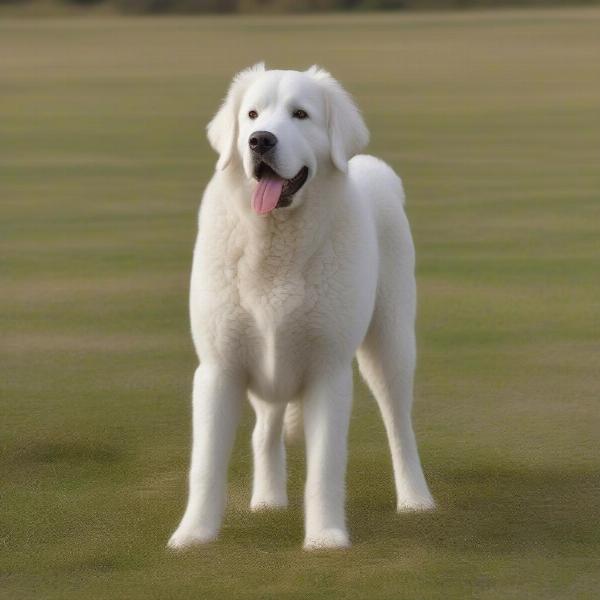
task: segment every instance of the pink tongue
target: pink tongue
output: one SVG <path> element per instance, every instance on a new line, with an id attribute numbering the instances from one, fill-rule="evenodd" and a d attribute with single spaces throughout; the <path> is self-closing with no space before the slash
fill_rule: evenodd
<path id="1" fill-rule="evenodd" d="M 284 183 L 284 179 L 273 177 L 263 177 L 258 183 L 258 185 L 252 196 L 252 208 L 259 214 L 265 214 L 273 210 L 279 201 Z"/>

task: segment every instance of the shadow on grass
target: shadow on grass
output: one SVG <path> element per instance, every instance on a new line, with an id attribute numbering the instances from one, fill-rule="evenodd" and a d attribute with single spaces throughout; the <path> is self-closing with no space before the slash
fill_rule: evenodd
<path id="1" fill-rule="evenodd" d="M 251 512 L 247 506 L 229 511 L 224 522 L 224 527 L 220 539 L 224 541 L 235 539 L 235 543 L 265 554 L 278 551 L 299 548 L 303 538 L 303 511 L 300 503 L 292 501 L 287 509 L 268 510 Z"/>
<path id="2" fill-rule="evenodd" d="M 381 546 L 378 552 L 395 551 L 402 547 L 483 553 L 507 553 L 529 551 L 563 554 L 594 552 L 600 540 L 600 530 L 597 526 L 600 515 L 600 473 L 592 470 L 554 470 L 482 464 L 468 468 L 428 469 L 431 487 L 438 503 L 437 511 L 395 514 L 391 468 L 383 468 L 381 458 L 377 455 L 353 460 L 348 482 L 348 523 L 355 548 Z M 248 475 L 235 478 L 222 534 L 216 547 L 222 542 L 266 554 L 299 549 L 303 538 L 302 490 L 304 469 L 301 459 L 292 454 L 289 491 L 290 507 L 286 510 L 249 512 L 250 484 Z M 56 471 L 49 472 L 53 465 L 61 463 L 66 483 L 88 481 L 103 474 L 113 476 L 113 464 L 126 460 L 126 455 L 118 447 L 75 440 L 54 440 L 19 448 L 7 459 L 12 467 L 12 473 L 40 477 L 50 474 L 53 488 L 60 489 L 65 483 L 56 480 Z M 148 520 L 148 536 L 156 536 L 156 519 L 165 506 L 140 504 L 135 481 L 131 481 L 129 489 L 134 491 L 129 504 L 118 501 L 121 512 L 130 510 Z M 112 568 L 112 563 L 103 556 L 99 563 L 84 556 L 84 566 L 99 570 Z M 174 527 L 178 512 L 168 525 Z M 159 511 L 150 519 L 153 510 Z"/>
<path id="3" fill-rule="evenodd" d="M 348 524 L 354 546 L 381 544 L 396 552 L 399 547 L 412 545 L 459 552 L 508 553 L 526 550 L 558 553 L 581 552 L 595 548 L 600 541 L 600 473 L 592 470 L 572 469 L 559 470 L 518 467 L 485 463 L 463 468 L 428 470 L 428 478 L 438 506 L 436 510 L 422 513 L 396 513 L 391 464 L 383 468 L 381 457 L 374 455 L 351 460 L 347 486 Z M 247 473 L 232 486 L 228 510 L 220 540 L 267 553 L 299 548 L 303 538 L 303 515 L 302 500 L 305 466 L 300 452 L 294 449 L 289 456 L 289 491 L 290 507 L 286 510 L 250 512 L 248 508 L 251 484 Z"/>
<path id="4" fill-rule="evenodd" d="M 438 506 L 437 510 L 420 513 L 395 513 L 391 478 L 374 480 L 381 472 L 380 466 L 369 473 L 352 472 L 348 487 L 348 523 L 354 547 L 381 545 L 383 554 L 388 549 L 393 552 L 403 547 L 487 554 L 529 551 L 555 554 L 592 551 L 600 541 L 600 532 L 597 527 L 600 502 L 600 473 L 580 470 L 558 471 L 488 466 L 479 466 L 468 469 L 457 469 L 434 473 L 430 478 Z M 299 549 L 303 536 L 302 488 L 295 481 L 290 490 L 291 505 L 288 509 L 251 513 L 244 503 L 234 502 L 226 517 L 221 541 L 267 554 Z"/>
<path id="5" fill-rule="evenodd" d="M 579 552 L 596 546 L 600 540 L 600 532 L 597 525 L 600 514 L 600 473 L 593 471 L 556 471 L 482 466 L 435 473 L 430 479 L 439 507 L 432 512 L 395 514 L 392 503 L 393 494 L 391 489 L 375 488 L 375 493 L 369 498 L 362 495 L 349 501 L 349 521 L 355 542 L 360 543 L 388 538 L 403 543 L 410 542 L 458 551 L 511 552 L 526 549 L 557 552 L 564 552 L 577 547 Z"/>
<path id="6" fill-rule="evenodd" d="M 43 464 L 61 462 L 90 463 L 115 463 L 122 459 L 123 452 L 118 448 L 108 444 L 103 444 L 96 441 L 90 442 L 79 440 L 71 440 L 67 441 L 57 441 L 39 442 L 23 448 L 18 448 L 15 453 L 15 462 L 22 464 Z"/>
<path id="7" fill-rule="evenodd" d="M 93 439 L 66 439 L 60 436 L 58 439 L 42 440 L 15 446 L 0 455 L 0 468 L 7 480 L 11 480 L 13 484 L 27 486 L 32 482 L 51 484 L 55 489 L 59 489 L 64 485 L 82 485 L 101 476 L 110 478 L 114 477 L 115 467 L 120 466 L 120 472 L 125 473 L 125 464 L 130 455 L 120 446 Z"/>

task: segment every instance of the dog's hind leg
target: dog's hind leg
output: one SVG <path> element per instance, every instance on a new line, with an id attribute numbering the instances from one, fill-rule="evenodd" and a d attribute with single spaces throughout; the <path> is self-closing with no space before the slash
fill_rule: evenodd
<path id="1" fill-rule="evenodd" d="M 415 362 L 414 332 L 397 328 L 389 330 L 384 315 L 380 314 L 375 316 L 370 330 L 357 355 L 360 371 L 370 388 L 379 406 L 387 434 L 391 453 L 397 498 L 397 511 L 429 509 L 434 507 L 434 502 L 428 489 L 420 462 L 416 441 L 411 422 L 411 411 L 413 387 L 413 374 Z"/>
<path id="2" fill-rule="evenodd" d="M 250 401 L 256 413 L 256 421 L 252 436 L 252 442 L 254 461 L 253 486 L 251 505 L 251 510 L 259 510 L 267 508 L 281 508 L 287 506 L 285 449 L 283 435 L 283 422 L 286 403 L 269 403 L 258 398 L 250 393 Z"/>
<path id="3" fill-rule="evenodd" d="M 411 422 L 411 410 L 413 398 L 413 381 L 416 358 L 416 349 L 414 327 L 416 308 L 416 290 L 412 244 L 407 243 L 403 248 L 394 248 L 382 253 L 382 261 L 388 260 L 389 264 L 382 263 L 383 274 L 388 276 L 380 281 L 374 314 L 366 337 L 357 354 L 360 371 L 375 397 L 382 415 L 390 447 L 396 488 L 398 511 L 431 509 L 435 505 L 427 485 L 420 462 L 416 441 Z M 389 245 L 398 245 L 393 237 L 387 237 Z"/>

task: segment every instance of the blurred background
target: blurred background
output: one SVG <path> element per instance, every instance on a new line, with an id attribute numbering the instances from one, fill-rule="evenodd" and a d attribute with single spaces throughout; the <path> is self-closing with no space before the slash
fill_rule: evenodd
<path id="1" fill-rule="evenodd" d="M 207 14 L 256 13 L 260 14 L 277 13 L 319 13 L 335 11 L 371 11 L 375 10 L 392 11 L 404 11 L 459 10 L 501 7 L 544 7 L 600 4 L 600 0 L 404 0 L 0 0 L 0 6 L 17 6 L 19 11 L 26 10 L 32 13 L 74 12 L 78 9 L 89 12 L 90 7 L 101 7 L 101 11 L 110 11 L 139 14 L 166 14 L 170 13 L 191 14 Z"/>
<path id="2" fill-rule="evenodd" d="M 600 409 L 600 231 L 600 9 L 588 5 L 421 12 L 407 9 L 500 5 L 496 2 L 203 2 L 188 0 L 107 0 L 90 7 L 34 0 L 0 5 L 0 599 L 151 598 L 406 598 L 593 599 L 600 588 Z M 216 160 L 203 132 L 235 72 L 262 59 L 275 68 L 325 67 L 343 82 L 362 108 L 372 135 L 369 151 L 388 161 L 403 176 L 417 252 L 419 361 L 414 416 L 425 471 L 440 508 L 429 514 L 396 515 L 388 448 L 375 404 L 357 377 L 348 478 L 348 519 L 354 545 L 348 553 L 302 553 L 303 448 L 290 449 L 290 510 L 268 514 L 249 514 L 251 413 L 245 414 L 231 466 L 229 507 L 220 541 L 179 557 L 163 549 L 183 510 L 189 453 L 191 380 L 196 362 L 190 340 L 187 311 L 188 284 L 198 205 Z M 184 11 L 260 12 L 260 15 L 119 16 L 123 12 Z M 310 14 L 341 6 L 354 10 Z M 361 9 L 403 8 L 385 13 Z"/>

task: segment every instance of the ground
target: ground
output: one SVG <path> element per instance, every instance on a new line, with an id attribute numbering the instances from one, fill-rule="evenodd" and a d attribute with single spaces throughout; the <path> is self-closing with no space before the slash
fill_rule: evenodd
<path id="1" fill-rule="evenodd" d="M 599 187 L 600 9 L 414 15 L 393 14 L 278 18 L 118 18 L 4 19 L 0 21 L 1 329 L 0 360 L 2 509 L 0 513 L 0 597 L 8 599 L 321 598 L 418 599 L 592 599 L 600 585 L 600 456 L 598 452 L 600 369 Z M 191 380 L 195 364 L 187 323 L 187 292 L 197 206 L 215 161 L 203 131 L 234 71 L 262 59 L 272 66 L 304 68 L 316 62 L 332 70 L 358 99 L 372 132 L 371 152 L 389 161 L 403 176 L 417 250 L 419 294 L 419 360 L 414 418 L 426 474 L 440 508 L 434 513 L 395 515 L 390 463 L 383 429 L 372 399 L 357 377 L 350 443 L 348 518 L 354 545 L 352 550 L 309 554 L 301 551 L 303 458 L 300 447 L 290 453 L 290 510 L 271 514 L 249 514 L 251 413 L 246 413 L 230 470 L 230 504 L 219 541 L 181 556 L 165 551 L 165 544 L 183 512 L 189 452 Z"/>

